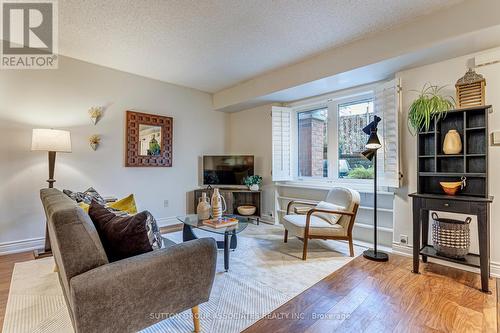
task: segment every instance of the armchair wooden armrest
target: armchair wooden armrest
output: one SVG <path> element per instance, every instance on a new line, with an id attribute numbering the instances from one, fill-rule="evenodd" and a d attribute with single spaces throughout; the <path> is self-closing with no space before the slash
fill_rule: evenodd
<path id="1" fill-rule="evenodd" d="M 351 216 L 355 216 L 355 213 L 346 211 L 329 210 L 323 209 L 311 208 L 307 213 L 308 218 L 314 213 L 316 212 L 327 213 L 344 215 Z"/>
<path id="2" fill-rule="evenodd" d="M 290 213 L 290 211 L 293 206 L 298 204 L 312 207 L 316 206 L 316 204 L 311 202 L 295 200 L 293 200 L 289 202 L 287 206 L 287 215 L 291 214 Z"/>
<path id="3" fill-rule="evenodd" d="M 294 213 L 298 215 L 306 215 L 308 211 L 309 211 L 314 208 L 312 207 L 294 207 Z"/>

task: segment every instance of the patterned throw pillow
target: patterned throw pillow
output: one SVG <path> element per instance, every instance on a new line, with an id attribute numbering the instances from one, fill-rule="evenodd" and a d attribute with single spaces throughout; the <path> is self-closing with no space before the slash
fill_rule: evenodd
<path id="1" fill-rule="evenodd" d="M 78 203 L 83 202 L 89 205 L 91 204 L 92 200 L 94 200 L 101 205 L 105 205 L 107 203 L 106 202 L 98 192 L 92 187 L 90 187 L 90 188 L 83 192 L 73 192 L 69 190 L 63 190 L 63 194 L 64 193 L 69 197 L 74 200 Z"/>
<path id="2" fill-rule="evenodd" d="M 73 192 L 69 190 L 62 190 L 66 195 L 77 202 L 84 211 L 88 212 L 90 203 L 94 200 L 100 205 L 105 206 L 111 212 L 117 216 L 123 217 L 137 215 L 128 213 L 130 212 L 137 211 L 133 195 L 131 195 L 107 206 L 105 201 L 94 188 L 91 187 L 84 192 Z M 153 249 L 158 249 L 163 248 L 163 239 L 156 221 L 152 214 L 148 210 L 143 212 L 147 215 L 146 225 L 149 241 Z M 114 208 L 113 206 L 120 202 L 125 202 L 130 204 L 125 206 L 129 212 Z M 132 205 L 134 209 L 131 209 Z"/>

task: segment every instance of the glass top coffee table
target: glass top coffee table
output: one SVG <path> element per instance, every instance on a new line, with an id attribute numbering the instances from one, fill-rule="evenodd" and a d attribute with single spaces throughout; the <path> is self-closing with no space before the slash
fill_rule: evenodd
<path id="1" fill-rule="evenodd" d="M 216 234 L 223 235 L 224 237 L 224 241 L 217 241 L 217 247 L 220 249 L 224 249 L 224 268 L 227 273 L 229 267 L 229 252 L 237 247 L 237 234 L 244 230 L 248 225 L 248 218 L 234 215 L 227 215 L 238 219 L 239 223 L 235 225 L 227 227 L 223 227 L 218 229 L 207 226 L 203 224 L 196 214 L 189 214 L 191 215 L 178 216 L 177 219 L 183 223 L 183 242 L 199 238 L 193 233 L 193 228 Z"/>

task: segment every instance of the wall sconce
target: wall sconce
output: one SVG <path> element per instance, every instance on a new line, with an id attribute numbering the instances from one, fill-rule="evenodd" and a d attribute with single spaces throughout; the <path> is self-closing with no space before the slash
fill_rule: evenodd
<path id="1" fill-rule="evenodd" d="M 91 148 L 95 151 L 96 151 L 100 143 L 101 137 L 98 135 L 92 135 L 89 139 L 89 143 Z"/>
<path id="2" fill-rule="evenodd" d="M 88 111 L 90 117 L 95 126 L 99 120 L 102 116 L 103 112 L 103 107 L 91 107 Z"/>

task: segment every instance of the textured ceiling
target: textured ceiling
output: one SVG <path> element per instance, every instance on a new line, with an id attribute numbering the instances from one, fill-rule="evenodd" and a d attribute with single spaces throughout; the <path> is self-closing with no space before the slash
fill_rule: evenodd
<path id="1" fill-rule="evenodd" d="M 209 92 L 215 92 L 268 71 L 296 62 L 331 48 L 379 31 L 385 30 L 447 6 L 457 4 L 462 0 L 162 0 L 59 0 L 59 52 L 63 55 L 128 72 Z"/>

